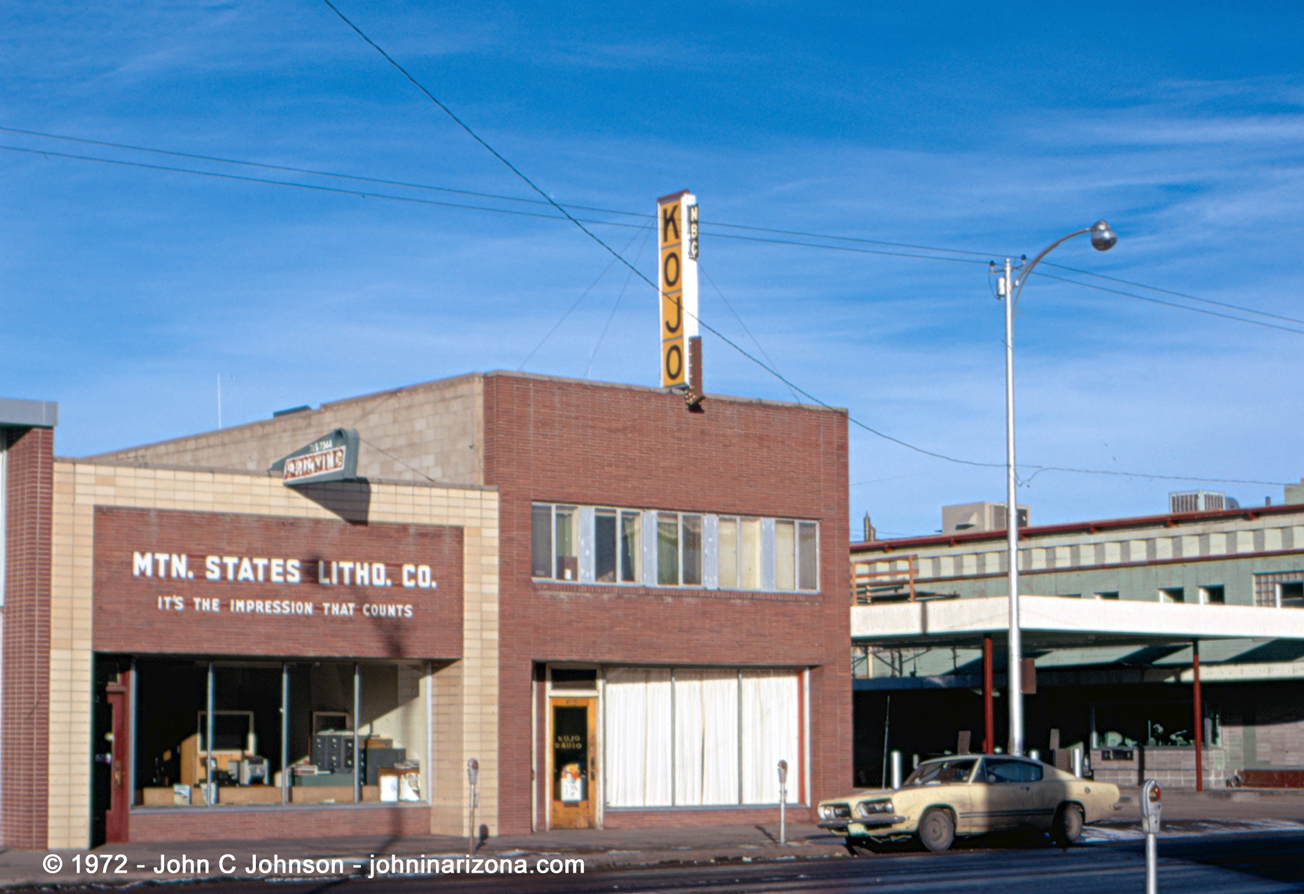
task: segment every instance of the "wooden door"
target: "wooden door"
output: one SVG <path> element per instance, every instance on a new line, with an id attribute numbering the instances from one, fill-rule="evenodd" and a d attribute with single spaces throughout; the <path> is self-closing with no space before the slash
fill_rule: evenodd
<path id="1" fill-rule="evenodd" d="M 595 827 L 598 780 L 598 756 L 596 744 L 596 698 L 552 698 L 549 705 L 551 738 L 548 757 L 551 805 L 550 828 L 591 828 Z"/>
<path id="2" fill-rule="evenodd" d="M 128 687 L 121 683 L 108 683 L 106 696 L 111 716 L 111 742 L 109 768 L 111 776 L 110 791 L 110 803 L 105 815 L 105 836 L 107 843 L 128 841 L 128 813 L 130 800 L 128 764 L 129 757 L 128 706 Z"/>

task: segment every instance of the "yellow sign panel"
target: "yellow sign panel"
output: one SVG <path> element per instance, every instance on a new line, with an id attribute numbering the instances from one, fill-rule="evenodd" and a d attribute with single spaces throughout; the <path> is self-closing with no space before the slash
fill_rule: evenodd
<path id="1" fill-rule="evenodd" d="M 661 382 L 663 387 L 683 385 L 687 380 L 687 340 L 698 333 L 696 237 L 697 211 L 695 196 L 685 191 L 659 199 L 657 212 L 660 253 L 659 276 L 660 306 Z M 691 219 L 692 230 L 691 243 L 692 251 L 686 252 L 685 236 Z"/>

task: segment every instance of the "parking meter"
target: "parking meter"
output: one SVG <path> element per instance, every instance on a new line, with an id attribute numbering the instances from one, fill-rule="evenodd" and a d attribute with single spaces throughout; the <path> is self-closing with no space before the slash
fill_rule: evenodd
<path id="1" fill-rule="evenodd" d="M 1157 834 L 1160 828 L 1161 806 L 1161 788 L 1155 780 L 1151 779 L 1145 782 L 1140 803 L 1143 832 L 1148 835 Z"/>
<path id="2" fill-rule="evenodd" d="M 469 806 L 470 814 L 469 821 L 468 856 L 472 856 L 474 852 L 475 828 L 475 810 L 478 804 L 478 795 L 476 788 L 479 767 L 477 759 L 473 758 L 467 761 L 467 772 L 470 789 Z"/>
<path id="3" fill-rule="evenodd" d="M 1146 894 L 1158 894 L 1157 873 L 1157 836 L 1160 826 L 1161 804 L 1161 791 L 1157 781 L 1148 778 L 1143 786 L 1140 805 L 1143 831 L 1145 835 L 1146 884 Z"/>
<path id="4" fill-rule="evenodd" d="M 788 764 L 786 760 L 780 760 L 777 765 L 779 784 L 780 816 L 780 832 L 779 841 L 780 845 L 786 844 L 786 783 L 788 768 Z"/>

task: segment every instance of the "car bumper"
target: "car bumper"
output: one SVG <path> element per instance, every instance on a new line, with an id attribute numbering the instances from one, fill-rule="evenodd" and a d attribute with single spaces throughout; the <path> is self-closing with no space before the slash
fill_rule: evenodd
<path id="1" fill-rule="evenodd" d="M 900 815 L 883 815 L 870 818 L 859 819 L 848 823 L 846 829 L 846 834 L 853 836 L 873 834 L 873 831 L 883 830 L 906 822 L 908 818 Z"/>

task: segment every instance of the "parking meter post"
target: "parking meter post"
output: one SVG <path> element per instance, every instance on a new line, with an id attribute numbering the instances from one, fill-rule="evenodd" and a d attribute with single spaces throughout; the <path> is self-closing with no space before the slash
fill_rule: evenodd
<path id="1" fill-rule="evenodd" d="M 478 797 L 476 788 L 478 776 L 478 759 L 472 758 L 467 761 L 467 773 L 470 790 L 469 797 L 469 821 L 468 856 L 473 856 L 475 837 L 475 811 L 478 801 Z"/>
<path id="2" fill-rule="evenodd" d="M 1077 746 L 1072 749 L 1072 771 L 1074 776 L 1079 779 L 1083 778 L 1084 767 L 1083 766 L 1083 750 L 1081 746 Z"/>
<path id="3" fill-rule="evenodd" d="M 1148 778 L 1144 784 L 1141 795 L 1141 814 L 1143 830 L 1145 835 L 1146 883 L 1146 894 L 1158 894 L 1157 873 L 1157 834 L 1160 827 L 1161 805 L 1161 791 L 1157 781 Z"/>
<path id="4" fill-rule="evenodd" d="M 779 844 L 786 845 L 786 782 L 788 767 L 786 760 L 779 760 L 777 767 L 779 783 L 780 821 Z"/>
<path id="5" fill-rule="evenodd" d="M 902 783 L 902 753 L 898 750 L 893 750 L 890 757 L 891 761 L 891 789 L 896 790 L 900 788 Z"/>

